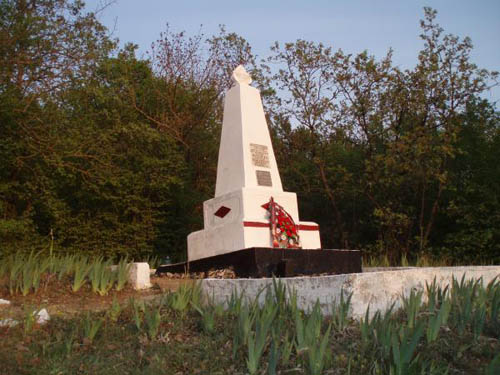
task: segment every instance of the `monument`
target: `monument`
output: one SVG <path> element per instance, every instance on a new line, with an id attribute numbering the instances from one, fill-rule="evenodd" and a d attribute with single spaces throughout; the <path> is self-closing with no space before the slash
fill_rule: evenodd
<path id="1" fill-rule="evenodd" d="M 235 269 L 237 276 L 291 276 L 297 274 L 338 273 L 361 272 L 360 251 L 321 250 L 319 227 L 317 223 L 300 221 L 296 193 L 283 191 L 282 184 L 275 157 L 259 91 L 250 85 L 251 77 L 240 64 L 232 74 L 233 86 L 228 91 L 225 98 L 221 139 L 218 160 L 215 197 L 203 203 L 204 229 L 189 234 L 187 240 L 187 262 L 174 265 L 159 267 L 159 272 L 179 272 L 183 269 L 197 272 L 230 267 Z"/>
<path id="2" fill-rule="evenodd" d="M 204 229 L 190 234 L 188 238 L 188 261 L 232 252 L 243 249 L 256 247 L 273 248 L 273 242 L 273 234 L 271 230 L 268 204 L 271 198 L 290 216 L 295 229 L 298 233 L 299 243 L 293 245 L 307 249 L 321 249 L 319 226 L 311 222 L 300 222 L 296 194 L 283 191 L 282 184 L 275 157 L 259 91 L 249 85 L 251 78 L 241 65 L 234 70 L 232 77 L 235 85 L 226 93 L 221 140 L 219 151 L 215 197 L 203 203 L 204 221 Z M 279 236 L 288 237 L 286 231 L 282 232 L 278 227 Z"/>

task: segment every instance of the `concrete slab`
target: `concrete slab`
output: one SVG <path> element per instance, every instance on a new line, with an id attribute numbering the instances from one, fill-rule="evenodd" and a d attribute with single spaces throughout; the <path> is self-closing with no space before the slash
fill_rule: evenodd
<path id="1" fill-rule="evenodd" d="M 376 310 L 385 311 L 394 301 L 397 309 L 401 304 L 401 297 L 409 294 L 412 289 L 425 290 L 426 283 L 432 283 L 435 277 L 437 284 L 443 287 L 451 283 L 453 277 L 460 280 L 465 273 L 466 279 L 482 279 L 485 285 L 495 278 L 500 278 L 500 266 L 472 266 L 468 267 L 435 267 L 402 269 L 391 271 L 379 271 L 363 273 L 313 277 L 303 277 L 283 278 L 279 279 L 286 285 L 288 290 L 295 290 L 297 294 L 298 305 L 300 309 L 309 310 L 319 300 L 323 314 L 330 314 L 332 310 L 332 304 L 340 299 L 341 289 L 346 293 L 352 294 L 350 315 L 357 320 L 364 316 L 369 305 L 371 316 Z M 243 293 L 246 298 L 253 300 L 260 292 L 259 301 L 263 302 L 266 294 L 261 291 L 272 286 L 272 278 L 263 278 L 259 279 L 204 279 L 200 281 L 203 292 L 217 303 L 225 303 L 231 296 L 235 292 L 239 294 Z"/>
<path id="2" fill-rule="evenodd" d="M 133 288 L 137 290 L 146 289 L 151 287 L 150 276 L 150 270 L 148 262 L 135 262 L 130 265 L 129 273 L 128 277 L 128 281 Z"/>

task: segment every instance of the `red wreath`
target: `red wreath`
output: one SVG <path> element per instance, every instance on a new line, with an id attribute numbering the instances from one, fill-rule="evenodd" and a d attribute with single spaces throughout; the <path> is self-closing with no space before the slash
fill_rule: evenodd
<path id="1" fill-rule="evenodd" d="M 270 217 L 272 239 L 274 248 L 294 248 L 296 249 L 301 248 L 300 243 L 300 238 L 298 232 L 298 227 L 294 222 L 292 217 L 285 211 L 283 207 L 276 203 L 272 196 L 269 202 L 261 206 L 269 211 Z"/>

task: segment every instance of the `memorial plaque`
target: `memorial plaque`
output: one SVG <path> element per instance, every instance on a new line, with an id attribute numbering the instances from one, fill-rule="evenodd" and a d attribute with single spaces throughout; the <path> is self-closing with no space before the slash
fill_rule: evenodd
<path id="1" fill-rule="evenodd" d="M 269 171 L 263 171 L 257 170 L 256 172 L 257 180 L 257 184 L 260 186 L 267 186 L 272 187 L 272 183 L 271 174 Z"/>
<path id="2" fill-rule="evenodd" d="M 268 148 L 266 145 L 262 145 L 250 143 L 250 149 L 252 157 L 252 162 L 254 166 L 261 167 L 270 168 L 269 159 Z"/>

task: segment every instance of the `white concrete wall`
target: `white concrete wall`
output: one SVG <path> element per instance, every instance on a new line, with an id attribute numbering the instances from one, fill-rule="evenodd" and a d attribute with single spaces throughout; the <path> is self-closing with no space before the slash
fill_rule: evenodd
<path id="1" fill-rule="evenodd" d="M 369 305 L 371 316 L 378 310 L 384 311 L 395 301 L 396 307 L 400 307 L 400 297 L 409 294 L 412 289 L 420 289 L 425 291 L 426 282 L 430 284 L 436 277 L 436 283 L 443 287 L 451 283 L 452 277 L 460 280 L 465 273 L 467 279 L 475 279 L 482 278 L 485 285 L 496 277 L 500 277 L 500 266 L 473 266 L 471 267 L 453 267 L 415 268 L 403 270 L 362 273 L 315 277 L 282 278 L 281 280 L 288 288 L 297 292 L 299 308 L 308 310 L 319 300 L 323 313 L 327 314 L 331 313 L 332 303 L 339 300 L 342 288 L 345 293 L 352 293 L 351 308 L 350 315 L 357 319 L 363 317 Z M 231 296 L 232 292 L 243 293 L 248 298 L 253 299 L 264 289 L 272 286 L 272 279 L 264 278 L 260 279 L 205 279 L 200 282 L 203 290 L 209 298 L 213 297 L 216 303 L 225 303 Z M 260 302 L 264 300 L 265 293 L 260 293 Z"/>

